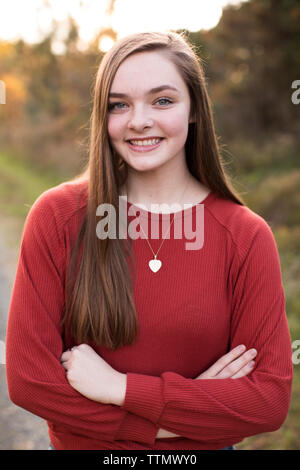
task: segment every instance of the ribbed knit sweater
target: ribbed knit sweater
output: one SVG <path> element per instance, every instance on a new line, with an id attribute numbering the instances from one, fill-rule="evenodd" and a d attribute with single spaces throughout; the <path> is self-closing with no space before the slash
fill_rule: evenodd
<path id="1" fill-rule="evenodd" d="M 56 449 L 190 450 L 203 449 L 218 449 L 238 443 L 248 436 L 277 430 L 283 424 L 289 409 L 293 371 L 291 340 L 287 321 L 279 255 L 274 237 L 268 222 L 249 208 L 223 198 L 212 192 L 202 201 L 180 212 L 175 212 L 174 227 L 178 217 L 186 224 L 193 219 L 194 229 L 199 206 L 203 207 L 203 245 L 197 250 L 186 249 L 187 238 L 175 238 L 173 227 L 158 253 L 163 267 L 154 274 L 147 265 L 153 255 L 145 239 L 140 237 L 132 242 L 136 264 L 136 277 L 133 284 L 139 331 L 137 341 L 113 351 L 103 347 L 94 347 L 95 351 L 116 370 L 127 374 L 126 396 L 122 406 L 94 402 L 77 392 L 68 382 L 60 358 L 63 352 L 74 345 L 68 332 L 62 329 L 61 323 L 66 297 L 66 278 L 71 249 L 86 209 L 87 199 L 87 182 L 64 182 L 42 193 L 33 204 L 27 216 L 22 235 L 18 264 L 10 305 L 6 341 L 6 367 L 9 396 L 13 403 L 47 420 L 51 442 Z M 194 379 L 240 343 L 258 351 L 252 373 L 237 379 Z M 155 214 L 142 209 L 139 214 L 140 220 L 155 220 L 160 228 L 168 214 Z M 158 239 L 148 237 L 155 254 L 165 236 L 165 229 Z M 155 439 L 160 427 L 181 436 Z M 138 208 L 127 202 L 127 208 Z"/>

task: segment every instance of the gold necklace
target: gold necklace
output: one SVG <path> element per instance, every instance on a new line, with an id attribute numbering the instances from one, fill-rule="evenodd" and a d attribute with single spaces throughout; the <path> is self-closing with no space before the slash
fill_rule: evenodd
<path id="1" fill-rule="evenodd" d="M 143 229 L 141 224 L 140 223 L 140 227 L 151 250 L 153 254 L 154 258 L 149 261 L 148 264 L 151 271 L 155 273 L 158 272 L 162 265 L 162 261 L 158 259 L 157 258 L 158 253 L 160 250 L 164 242 L 167 235 L 170 230 L 175 217 L 175 213 L 173 217 L 173 218 L 165 237 L 164 237 L 162 242 L 156 254 L 154 252 Z M 189 182 L 189 180 L 182 195 L 181 199 L 181 201 L 187 189 Z M 126 187 L 126 192 L 128 196 L 128 193 L 127 189 Z"/>

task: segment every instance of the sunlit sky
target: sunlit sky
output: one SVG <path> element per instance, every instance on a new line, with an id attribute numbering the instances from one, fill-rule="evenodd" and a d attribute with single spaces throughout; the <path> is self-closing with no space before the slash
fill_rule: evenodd
<path id="1" fill-rule="evenodd" d="M 163 31 L 169 29 L 178 29 L 182 28 L 194 31 L 213 28 L 219 22 L 223 7 L 228 4 L 238 4 L 245 0 L 116 0 L 113 14 L 110 18 L 107 12 L 110 1 L 106 0 L 0 0 L 0 39 L 12 41 L 21 38 L 29 43 L 34 43 L 39 41 L 52 30 L 54 22 L 58 25 L 56 37 L 53 47 L 56 53 L 63 52 L 62 42 L 68 33 L 67 20 L 69 14 L 79 26 L 80 46 L 84 51 L 88 44 L 102 28 L 111 27 L 118 33 L 118 38 L 131 33 L 148 30 Z M 101 50 L 108 50 L 111 46 L 109 39 L 100 44 Z"/>

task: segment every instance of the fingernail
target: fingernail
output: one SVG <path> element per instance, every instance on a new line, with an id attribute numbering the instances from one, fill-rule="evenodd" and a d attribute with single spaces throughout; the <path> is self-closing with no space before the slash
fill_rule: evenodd
<path id="1" fill-rule="evenodd" d="M 246 349 L 245 345 L 239 345 L 237 348 L 238 351 L 244 351 Z"/>

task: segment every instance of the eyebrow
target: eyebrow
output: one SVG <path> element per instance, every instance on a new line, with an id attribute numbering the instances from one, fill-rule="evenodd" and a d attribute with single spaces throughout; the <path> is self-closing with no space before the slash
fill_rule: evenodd
<path id="1" fill-rule="evenodd" d="M 161 85 L 161 86 L 150 89 L 146 94 L 151 95 L 149 94 L 154 94 L 167 89 L 173 90 L 177 92 L 179 92 L 180 91 L 176 88 L 170 85 Z M 109 96 L 111 98 L 115 97 L 116 98 L 126 98 L 129 96 L 123 93 L 110 93 Z"/>

